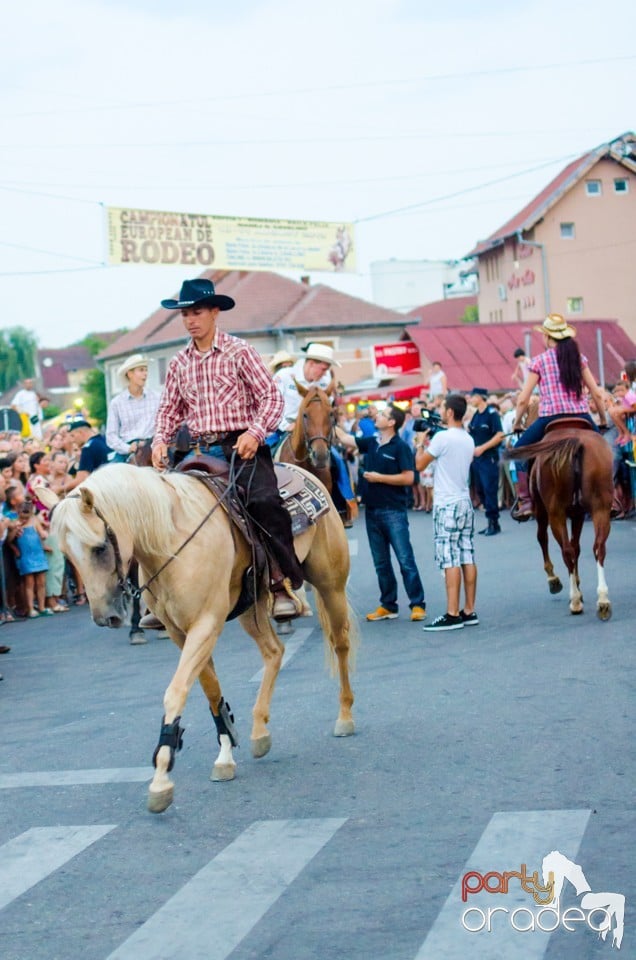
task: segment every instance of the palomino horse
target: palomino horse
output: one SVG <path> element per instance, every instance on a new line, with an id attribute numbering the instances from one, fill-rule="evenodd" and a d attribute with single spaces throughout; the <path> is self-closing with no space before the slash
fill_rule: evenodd
<path id="1" fill-rule="evenodd" d="M 532 459 L 529 483 L 534 503 L 537 523 L 537 538 L 541 547 L 550 593 L 561 592 L 562 585 L 554 570 L 548 551 L 548 524 L 560 548 L 569 574 L 570 588 L 570 612 L 576 615 L 584 611 L 578 571 L 581 532 L 586 514 L 591 516 L 594 529 L 593 553 L 597 564 L 597 616 L 602 620 L 608 620 L 612 613 L 604 570 L 606 543 L 610 530 L 610 513 L 613 496 L 613 469 L 611 449 L 601 435 L 587 426 L 586 421 L 555 420 L 541 441 L 528 446 L 507 450 L 506 459 Z M 572 528 L 568 533 L 568 518 Z"/>
<path id="2" fill-rule="evenodd" d="M 160 474 L 151 469 L 116 463 L 92 474 L 73 493 L 54 507 L 51 523 L 64 552 L 82 572 L 93 618 L 99 626 L 120 627 L 124 620 L 127 585 L 125 572 L 133 555 L 138 561 L 143 594 L 181 652 L 178 667 L 165 693 L 161 734 L 154 758 L 155 773 L 149 787 L 148 809 L 162 813 L 173 801 L 174 786 L 169 777 L 182 736 L 180 721 L 190 689 L 198 678 L 210 705 L 221 749 L 212 771 L 212 780 L 232 780 L 236 769 L 231 749 L 237 742 L 232 716 L 223 698 L 212 658 L 215 643 L 240 595 L 243 577 L 252 561 L 251 548 L 232 526 L 218 500 L 196 477 L 177 473 Z M 349 550 L 343 526 L 332 508 L 296 538 L 295 547 L 307 579 L 315 588 L 317 609 L 334 668 L 337 661 L 340 683 L 340 707 L 333 735 L 346 737 L 355 731 L 351 710 L 354 698 L 349 681 L 349 658 L 357 644 L 356 625 L 345 594 L 349 567 Z M 264 662 L 264 673 L 253 710 L 251 745 L 254 757 L 262 757 L 270 750 L 271 738 L 267 726 L 273 689 L 285 649 L 269 623 L 267 590 L 259 590 L 256 603 L 240 616 L 241 625 L 257 643 Z"/>

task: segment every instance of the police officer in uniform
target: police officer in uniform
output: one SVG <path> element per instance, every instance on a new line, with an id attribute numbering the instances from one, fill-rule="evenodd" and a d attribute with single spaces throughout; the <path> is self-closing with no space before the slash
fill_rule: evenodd
<path id="1" fill-rule="evenodd" d="M 496 409 L 487 403 L 488 391 L 480 387 L 474 387 L 469 394 L 469 401 L 476 409 L 468 428 L 475 444 L 474 458 L 472 464 L 472 474 L 477 491 L 484 506 L 489 525 L 478 532 L 490 537 L 501 532 L 499 521 L 498 494 L 499 462 L 499 447 L 504 437 L 500 416 Z"/>

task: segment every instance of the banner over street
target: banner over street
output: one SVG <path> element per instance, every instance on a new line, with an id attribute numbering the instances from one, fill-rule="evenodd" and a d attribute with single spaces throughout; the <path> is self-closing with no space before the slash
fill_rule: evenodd
<path id="1" fill-rule="evenodd" d="M 109 263 L 113 265 L 130 264 L 185 265 L 228 270 L 274 270 L 355 272 L 354 228 L 352 224 L 323 222 L 229 217 L 108 207 Z"/>

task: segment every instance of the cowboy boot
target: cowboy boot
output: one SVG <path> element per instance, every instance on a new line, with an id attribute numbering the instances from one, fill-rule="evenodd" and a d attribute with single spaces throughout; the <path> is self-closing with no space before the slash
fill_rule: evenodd
<path id="1" fill-rule="evenodd" d="M 533 504 L 529 489 L 528 478 L 528 472 L 517 469 L 517 497 L 511 509 L 511 517 L 518 522 L 525 522 L 533 517 Z"/>
<path id="2" fill-rule="evenodd" d="M 304 607 L 301 600 L 297 597 L 292 588 L 291 581 L 287 578 L 283 578 L 271 583 L 270 588 L 272 603 L 271 616 L 277 622 L 283 622 L 300 617 L 303 613 Z"/>

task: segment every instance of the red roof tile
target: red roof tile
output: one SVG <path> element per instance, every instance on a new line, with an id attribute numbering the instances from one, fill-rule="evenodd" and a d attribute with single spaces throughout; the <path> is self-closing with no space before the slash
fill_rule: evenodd
<path id="1" fill-rule="evenodd" d="M 410 327 L 405 334 L 419 346 L 422 357 L 430 363 L 438 359 L 447 377 L 450 390 L 466 391 L 473 386 L 482 386 L 491 391 L 512 390 L 514 385 L 511 379 L 515 364 L 513 353 L 517 347 L 525 348 L 525 333 L 531 331 L 531 353 L 537 354 L 544 350 L 542 336 L 529 325 L 516 323 L 464 325 L 449 327 Z M 636 345 L 615 320 L 587 320 L 576 323 L 577 339 L 581 350 L 587 357 L 594 376 L 599 379 L 599 361 L 597 345 L 597 330 L 601 332 L 603 347 L 604 375 L 605 383 L 617 382 L 626 360 L 636 357 Z"/>

